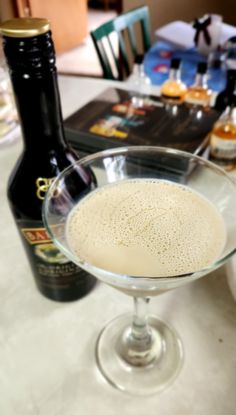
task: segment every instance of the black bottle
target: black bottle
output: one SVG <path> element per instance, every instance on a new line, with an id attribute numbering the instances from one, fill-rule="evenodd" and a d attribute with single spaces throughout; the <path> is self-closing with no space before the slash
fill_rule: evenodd
<path id="1" fill-rule="evenodd" d="M 55 53 L 49 23 L 46 19 L 26 18 L 24 19 L 13 19 L 2 24 L 0 30 L 3 36 L 3 47 L 9 69 L 21 126 L 24 143 L 23 151 L 9 180 L 8 189 L 8 197 L 11 209 L 24 245 L 39 291 L 48 298 L 58 301 L 70 301 L 78 299 L 88 293 L 95 284 L 96 279 L 69 261 L 62 255 L 49 238 L 42 221 L 42 205 L 47 189 L 54 178 L 65 168 L 77 160 L 79 156 L 66 144 L 62 120 L 62 115 L 57 80 L 55 61 Z M 77 177 L 77 184 L 83 192 L 90 185 L 93 178 L 87 173 Z"/>
<path id="2" fill-rule="evenodd" d="M 224 90 L 219 93 L 216 99 L 215 105 L 215 109 L 221 111 L 225 111 L 226 107 L 230 105 L 231 99 L 233 95 L 236 84 L 236 70 L 231 69 L 227 71 L 227 77 L 226 86 Z"/>

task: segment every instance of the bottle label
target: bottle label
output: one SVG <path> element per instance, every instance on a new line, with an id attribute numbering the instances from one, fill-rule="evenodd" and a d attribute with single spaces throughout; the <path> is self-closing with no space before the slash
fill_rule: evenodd
<path id="1" fill-rule="evenodd" d="M 185 99 L 185 102 L 188 104 L 190 104 L 198 106 L 208 106 L 210 101 L 208 97 L 200 97 L 200 93 L 199 96 L 195 96 L 195 95 L 188 94 Z"/>
<path id="2" fill-rule="evenodd" d="M 73 285 L 79 286 L 84 284 L 84 279 L 88 274 L 83 270 L 70 261 L 68 259 L 53 243 L 46 229 L 42 226 L 42 222 L 34 221 L 30 223 L 29 221 L 17 221 L 18 226 L 33 270 L 38 283 L 44 286 L 59 289 L 65 289 L 69 288 Z"/>
<path id="3" fill-rule="evenodd" d="M 211 155 L 216 158 L 220 159 L 231 160 L 236 159 L 236 140 L 229 140 L 220 138 L 214 134 L 212 134 L 211 137 Z"/>

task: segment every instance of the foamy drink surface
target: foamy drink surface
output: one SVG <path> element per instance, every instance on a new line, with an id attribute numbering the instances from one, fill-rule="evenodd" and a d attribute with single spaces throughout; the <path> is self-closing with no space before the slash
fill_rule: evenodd
<path id="1" fill-rule="evenodd" d="M 71 249 L 80 259 L 98 267 L 112 272 L 134 276 L 155 277 L 161 277 L 179 275 L 200 270 L 214 262 L 220 255 L 225 244 L 226 234 L 225 227 L 221 216 L 213 205 L 198 193 L 185 186 L 162 180 L 140 179 L 126 180 L 107 185 L 92 192 L 75 206 L 68 218 L 66 231 L 68 243 Z"/>

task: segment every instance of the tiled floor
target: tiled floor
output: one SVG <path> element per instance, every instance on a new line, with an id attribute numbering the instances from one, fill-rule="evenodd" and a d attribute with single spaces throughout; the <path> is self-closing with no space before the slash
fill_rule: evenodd
<path id="1" fill-rule="evenodd" d="M 90 35 L 89 34 L 84 43 L 73 49 L 62 54 L 57 56 L 57 67 L 59 73 L 68 73 L 77 75 L 81 74 L 82 75 L 101 76 L 102 72 L 99 63 Z M 88 31 L 93 30 L 98 27 L 105 22 L 114 18 L 117 12 L 113 11 L 104 11 L 89 9 L 88 16 Z"/>

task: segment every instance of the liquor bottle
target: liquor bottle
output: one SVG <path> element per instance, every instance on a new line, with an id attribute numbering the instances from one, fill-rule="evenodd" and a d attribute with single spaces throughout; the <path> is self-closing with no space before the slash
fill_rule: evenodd
<path id="1" fill-rule="evenodd" d="M 180 66 L 181 62 L 180 59 L 175 58 L 171 60 L 171 64 L 170 68 L 169 77 L 163 84 L 161 88 L 161 96 L 163 101 L 168 103 L 179 104 L 183 102 L 186 91 L 186 87 L 184 83 L 181 81 L 181 77 Z"/>
<path id="2" fill-rule="evenodd" d="M 138 54 L 135 59 L 132 73 L 131 74 L 127 81 L 127 82 L 132 93 L 131 101 L 134 108 L 142 108 L 145 104 L 145 99 L 148 99 L 148 97 L 151 93 L 151 81 L 150 79 L 145 73 L 143 61 L 144 57 L 142 54 Z"/>
<path id="3" fill-rule="evenodd" d="M 234 90 L 236 86 L 236 70 L 234 69 L 229 69 L 227 72 L 227 76 L 226 85 L 225 89 L 219 93 L 217 97 L 214 105 L 215 109 L 220 111 L 224 111 L 229 104 L 231 100 Z"/>
<path id="4" fill-rule="evenodd" d="M 48 298 L 58 301 L 70 301 L 80 298 L 89 292 L 95 284 L 95 278 L 76 266 L 60 253 L 53 243 L 45 229 L 42 219 L 42 203 L 50 184 L 62 170 L 77 160 L 78 157 L 65 141 L 55 62 L 55 53 L 51 35 L 49 22 L 45 19 L 31 18 L 17 18 L 2 23 L 0 30 L 3 36 L 3 47 L 9 70 L 22 130 L 24 145 L 23 151 L 9 180 L 8 189 L 8 197 L 11 209 L 31 266 L 39 291 Z M 82 177 L 78 175 L 77 184 L 83 192 L 93 179 L 87 171 Z"/>
<path id="5" fill-rule="evenodd" d="M 236 88 L 232 97 L 230 105 L 226 108 L 224 112 L 220 118 L 215 124 L 211 133 L 210 138 L 210 157 L 211 161 L 215 162 L 228 171 L 234 170 L 236 167 Z"/>
<path id="6" fill-rule="evenodd" d="M 187 90 L 185 97 L 185 102 L 191 106 L 192 107 L 209 107 L 212 94 L 212 92 L 209 88 L 207 82 L 207 63 L 203 62 L 199 62 L 197 67 L 197 71 L 194 84 L 190 86 Z"/>

